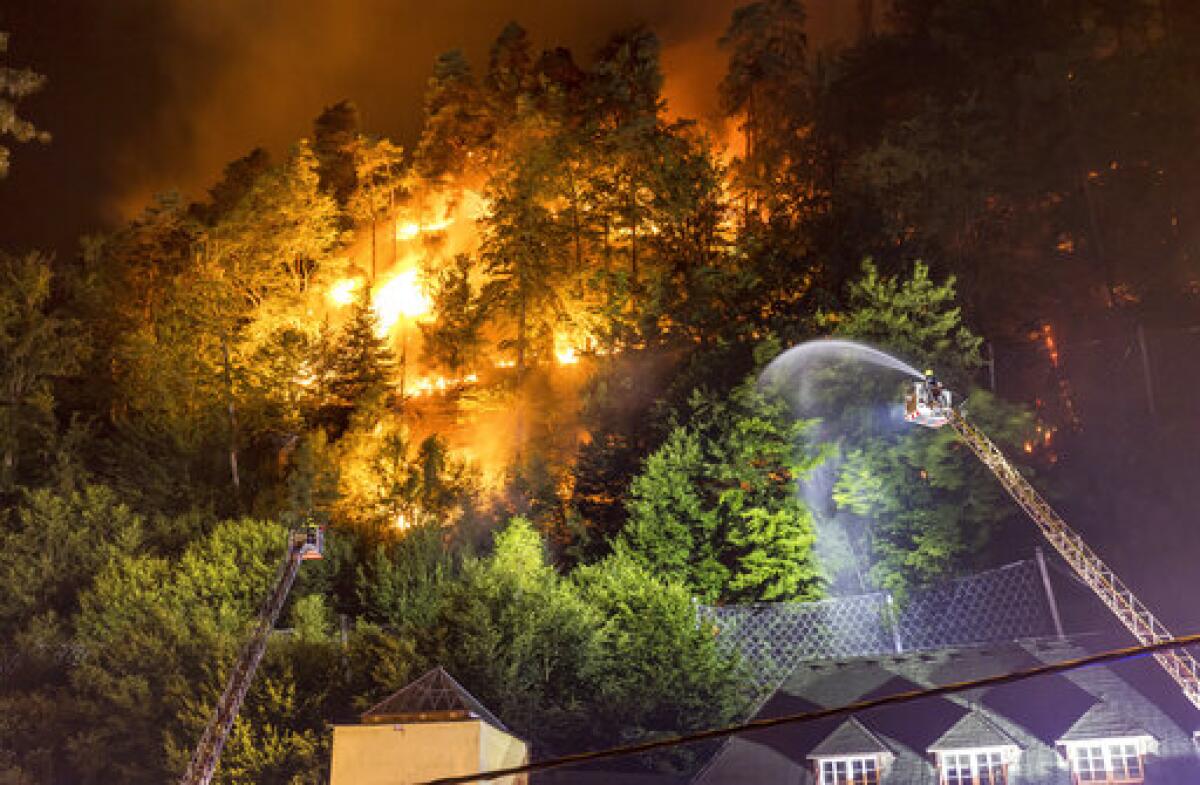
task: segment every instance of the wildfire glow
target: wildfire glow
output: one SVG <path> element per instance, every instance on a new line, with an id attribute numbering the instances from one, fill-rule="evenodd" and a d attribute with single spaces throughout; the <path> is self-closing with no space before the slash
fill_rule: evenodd
<path id="1" fill-rule="evenodd" d="M 400 272 L 378 288 L 372 299 L 372 306 L 379 321 L 378 334 L 382 337 L 388 334 L 401 318 L 414 319 L 428 312 L 431 304 L 421 289 L 417 269 L 408 269 Z"/>
<path id="2" fill-rule="evenodd" d="M 414 382 L 411 394 L 414 398 L 439 393 L 445 393 L 450 390 L 457 389 L 476 384 L 478 380 L 478 375 L 472 373 L 460 378 L 449 378 L 440 376 L 419 378 Z"/>
<path id="3" fill-rule="evenodd" d="M 405 241 L 414 239 L 423 233 L 436 232 L 444 231 L 454 223 L 454 219 L 445 219 L 445 220 L 429 223 L 407 222 L 408 223 L 397 224 L 396 233 L 397 240 Z"/>
<path id="4" fill-rule="evenodd" d="M 350 278 L 337 281 L 330 289 L 328 293 L 329 299 L 337 306 L 342 306 L 350 304 L 354 299 L 356 291 L 360 284 L 360 280 L 356 278 Z"/>
<path id="5" fill-rule="evenodd" d="M 555 355 L 557 362 L 561 365 L 572 365 L 578 363 L 579 359 L 576 349 L 567 343 L 565 339 L 560 336 L 555 339 Z"/>

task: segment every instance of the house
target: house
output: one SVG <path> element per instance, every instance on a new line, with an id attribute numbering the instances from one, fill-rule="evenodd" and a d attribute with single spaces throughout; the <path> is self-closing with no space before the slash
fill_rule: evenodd
<path id="1" fill-rule="evenodd" d="M 519 765 L 528 761 L 528 746 L 508 731 L 504 724 L 439 666 L 363 713 L 360 724 L 334 726 L 330 785 L 407 785 L 441 777 L 460 775 Z M 525 785 L 527 777 L 519 776 L 495 780 L 496 785 Z"/>
<path id="2" fill-rule="evenodd" d="M 1192 734 L 1200 725 L 1200 716 L 1149 657 L 876 709 L 856 715 L 780 726 L 728 739 L 693 780 L 694 785 L 745 785 L 752 783 L 799 785 L 1074 785 L 1097 783 L 1192 785 L 1200 782 L 1200 760 Z M 927 687 L 955 683 L 1071 659 L 1086 654 L 1079 639 L 1044 638 L 892 655 L 800 662 L 754 713 L 757 718 L 777 717 L 841 705 Z"/>

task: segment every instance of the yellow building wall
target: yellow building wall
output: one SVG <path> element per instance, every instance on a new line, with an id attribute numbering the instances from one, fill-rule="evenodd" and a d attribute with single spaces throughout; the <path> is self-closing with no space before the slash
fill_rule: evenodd
<path id="1" fill-rule="evenodd" d="M 518 739 L 499 730 L 490 724 L 481 722 L 480 771 L 484 771 L 517 766 L 528 762 L 528 751 L 526 745 Z M 502 785 L 527 785 L 528 775 L 518 775 L 493 781 Z"/>
<path id="2" fill-rule="evenodd" d="M 372 724 L 335 726 L 334 730 L 330 785 L 407 785 L 441 777 L 479 773 L 483 770 L 525 762 L 527 753 L 523 743 L 481 721 L 468 721 L 401 724 Z M 503 785 L 522 785 L 527 781 L 523 778 L 496 780 Z"/>

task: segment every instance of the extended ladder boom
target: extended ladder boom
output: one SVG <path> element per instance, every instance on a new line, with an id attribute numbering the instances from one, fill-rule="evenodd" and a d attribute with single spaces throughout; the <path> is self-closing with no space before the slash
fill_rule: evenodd
<path id="1" fill-rule="evenodd" d="M 1084 541 L 1050 506 L 1011 464 L 988 437 L 950 406 L 939 409 L 975 454 L 991 471 L 1014 499 L 1037 524 L 1046 538 L 1077 574 L 1109 608 L 1141 643 L 1148 644 L 1170 639 L 1174 637 L 1154 615 Z M 1153 655 L 1196 707 L 1200 709 L 1200 664 L 1186 649 L 1158 651 Z"/>
<path id="2" fill-rule="evenodd" d="M 289 549 L 275 582 L 273 591 L 259 612 L 252 635 L 235 663 L 224 691 L 194 752 L 187 770 L 180 781 L 180 785 L 208 785 L 214 774 L 226 740 L 250 686 L 266 648 L 269 635 L 285 603 L 305 553 L 303 545 L 289 540 Z"/>

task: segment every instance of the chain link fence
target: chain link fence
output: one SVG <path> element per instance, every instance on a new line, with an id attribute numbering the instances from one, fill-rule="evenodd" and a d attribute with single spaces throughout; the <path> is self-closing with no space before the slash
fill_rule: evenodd
<path id="1" fill-rule="evenodd" d="M 1036 560 L 1026 560 L 913 593 L 902 605 L 883 592 L 800 603 L 761 603 L 732 606 L 698 606 L 701 624 L 710 625 L 723 654 L 736 655 L 746 669 L 751 688 L 760 694 L 773 690 L 802 661 L 885 655 L 1052 635 L 1055 631 L 1050 605 Z"/>

